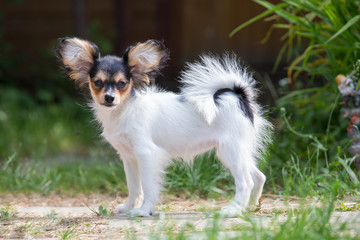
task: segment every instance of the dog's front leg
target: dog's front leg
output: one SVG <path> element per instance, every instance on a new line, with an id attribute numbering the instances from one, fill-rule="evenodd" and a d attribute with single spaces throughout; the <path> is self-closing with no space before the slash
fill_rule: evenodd
<path id="1" fill-rule="evenodd" d="M 139 206 L 143 203 L 143 193 L 141 183 L 140 175 L 137 162 L 136 159 L 132 158 L 126 158 L 122 157 L 122 158 L 124 165 L 124 170 L 125 170 L 128 189 L 128 199 L 126 203 L 118 205 L 114 211 L 113 212 L 114 214 L 125 213 L 129 212 L 132 209 Z"/>
<path id="2" fill-rule="evenodd" d="M 150 149 L 141 149 L 136 155 L 138 160 L 138 164 L 142 187 L 144 194 L 144 201 L 141 207 L 136 209 L 132 209 L 129 213 L 130 217 L 139 216 L 145 217 L 153 215 L 155 211 L 156 205 L 159 201 L 159 196 L 162 189 L 163 170 L 167 159 L 165 154 L 160 149 L 156 148 Z"/>

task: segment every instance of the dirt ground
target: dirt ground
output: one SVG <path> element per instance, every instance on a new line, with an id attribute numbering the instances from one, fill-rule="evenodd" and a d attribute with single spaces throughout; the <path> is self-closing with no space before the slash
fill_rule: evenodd
<path id="1" fill-rule="evenodd" d="M 0 221 L 0 239 L 121 239 L 135 236 L 146 239 L 152 232 L 163 231 L 179 232 L 187 224 L 191 224 L 195 230 L 203 230 L 210 224 L 213 218 L 209 213 L 225 205 L 228 201 L 205 200 L 201 199 L 181 200 L 171 196 L 163 197 L 163 203 L 159 205 L 157 214 L 150 218 L 129 218 L 124 215 L 111 216 L 109 212 L 126 199 L 119 197 L 115 198 L 105 195 L 77 195 L 77 197 L 52 195 L 48 196 L 36 195 L 8 195 L 0 197 L 0 208 L 3 212 Z M 270 223 L 276 215 L 276 221 L 281 221 L 287 219 L 286 211 L 312 204 L 319 204 L 311 200 L 304 200 L 294 197 L 286 199 L 280 196 L 265 195 L 262 199 L 261 207 L 250 214 L 255 220 L 265 224 Z M 360 199 L 349 199 L 341 202 L 332 216 L 331 221 L 335 223 L 350 222 L 353 233 L 360 236 Z M 242 218 L 226 218 L 221 220 L 221 231 L 231 234 L 234 224 L 250 224 Z M 99 206 L 103 206 L 108 212 L 99 217 L 91 208 L 98 212 Z"/>

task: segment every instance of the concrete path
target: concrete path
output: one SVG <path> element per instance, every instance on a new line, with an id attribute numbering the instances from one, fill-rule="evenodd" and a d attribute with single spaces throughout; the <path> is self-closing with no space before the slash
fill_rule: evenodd
<path id="1" fill-rule="evenodd" d="M 107 216 L 99 217 L 89 209 L 92 208 L 97 211 L 100 205 L 104 207 L 109 211 L 116 205 L 111 197 L 98 195 L 91 196 L 63 197 L 53 196 L 46 197 L 40 196 L 10 196 L 0 197 L 0 209 L 9 213 L 8 217 L 0 219 L 0 239 L 75 239 L 122 239 L 134 236 L 141 239 L 147 239 L 151 236 L 161 233 L 177 233 L 188 227 L 187 233 L 194 239 L 199 239 L 199 236 L 191 234 L 191 229 L 196 232 L 205 230 L 214 224 L 214 216 L 210 214 L 228 201 L 192 200 L 180 201 L 172 197 L 165 198 L 164 203 L 158 207 L 158 212 L 155 216 L 148 218 L 129 218 L 125 215 Z M 303 202 L 296 198 L 286 200 L 278 197 L 264 197 L 261 208 L 249 214 L 252 220 L 265 227 L 273 225 L 275 221 L 280 222 L 288 220 L 287 211 L 295 211 L 299 208 L 319 204 L 308 200 Z M 360 224 L 359 199 L 344 202 L 341 208 L 347 211 L 334 211 L 331 217 L 331 223 L 339 225 L 346 222 L 353 235 L 360 234 Z M 217 223 L 223 236 L 235 236 L 240 226 L 250 226 L 249 221 L 244 218 L 221 218 Z M 118 198 L 116 202 L 124 202 L 123 198 Z M 358 211 L 348 211 L 352 208 Z"/>

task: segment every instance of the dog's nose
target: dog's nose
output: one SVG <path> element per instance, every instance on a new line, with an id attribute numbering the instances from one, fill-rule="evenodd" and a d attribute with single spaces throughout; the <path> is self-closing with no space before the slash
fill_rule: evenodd
<path id="1" fill-rule="evenodd" d="M 105 95 L 105 102 L 108 103 L 113 103 L 114 99 L 114 97 L 110 95 Z"/>

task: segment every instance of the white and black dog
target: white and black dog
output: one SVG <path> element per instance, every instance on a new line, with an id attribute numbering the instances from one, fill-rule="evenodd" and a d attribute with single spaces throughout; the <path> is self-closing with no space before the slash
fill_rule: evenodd
<path id="1" fill-rule="evenodd" d="M 118 206 L 113 212 L 118 213 L 127 213 L 131 216 L 149 216 L 154 213 L 162 187 L 164 170 L 173 158 L 182 158 L 188 162 L 195 156 L 216 147 L 218 157 L 229 170 L 234 178 L 236 187 L 235 199 L 220 211 L 227 216 L 234 216 L 239 214 L 252 204 L 258 204 L 266 177 L 257 169 L 257 160 L 270 140 L 271 124 L 264 119 L 262 110 L 255 101 L 256 94 L 255 81 L 249 73 L 238 64 L 238 59 L 234 56 L 226 56 L 222 58 L 203 56 L 199 62 L 188 64 L 180 79 L 183 86 L 180 94 L 162 91 L 150 85 L 150 81 L 154 79 L 168 58 L 168 52 L 161 41 L 151 40 L 131 46 L 126 50 L 122 58 L 114 56 L 101 57 L 98 48 L 94 43 L 77 38 L 62 38 L 56 48 L 56 53 L 71 78 L 79 85 L 88 85 L 91 93 L 93 111 L 102 127 L 102 136 L 116 149 L 124 164 L 129 194 L 127 202 Z"/>

